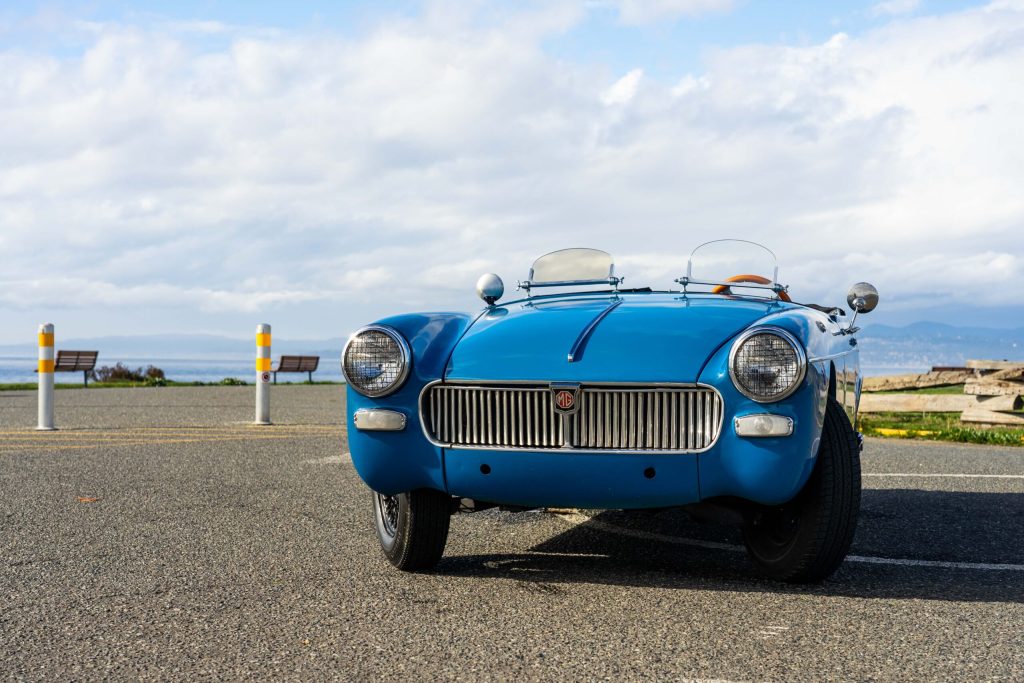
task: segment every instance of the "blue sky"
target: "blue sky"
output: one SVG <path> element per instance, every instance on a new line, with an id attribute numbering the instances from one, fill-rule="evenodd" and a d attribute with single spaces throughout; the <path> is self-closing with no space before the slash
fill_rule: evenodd
<path id="1" fill-rule="evenodd" d="M 703 51 L 752 43 L 805 45 L 823 41 L 838 32 L 855 33 L 881 26 L 895 18 L 946 13 L 981 4 L 962 0 L 912 0 L 889 2 L 788 0 L 784 2 L 745 0 L 718 3 L 722 8 L 673 16 L 655 15 L 651 22 L 627 23 L 615 3 L 595 0 L 581 20 L 545 41 L 545 49 L 551 54 L 567 60 L 599 63 L 618 70 L 643 66 L 649 74 L 671 77 L 682 71 L 698 69 Z M 10 23 L 22 23 L 22 29 L 4 36 L 0 44 L 36 49 L 47 44 L 54 50 L 73 50 L 73 43 L 45 31 L 23 31 L 25 21 L 48 15 L 63 15 L 89 21 L 151 25 L 173 20 L 185 22 L 220 22 L 253 29 L 271 28 L 299 32 L 326 32 L 354 36 L 391 20 L 420 18 L 430 8 L 419 2 L 218 2 L 185 0 L 178 2 L 131 2 L 25 3 L 0 11 L 0 16 Z M 466 3 L 477 5 L 478 19 L 484 24 L 488 16 L 510 11 L 529 3 Z"/>
<path id="2" fill-rule="evenodd" d="M 558 0 L 530 3 L 480 1 L 419 3 L 51 2 L 0 6 L 0 248 L 7 264 L 0 274 L 0 343 L 19 341 L 45 318 L 73 337 L 178 331 L 247 336 L 256 322 L 271 322 L 289 338 L 335 337 L 373 319 L 403 310 L 476 308 L 471 286 L 480 273 L 492 269 L 510 283 L 524 276 L 532 257 L 560 247 L 586 245 L 610 250 L 632 283 L 668 287 L 694 245 L 720 236 L 756 239 L 772 246 L 798 299 L 838 304 L 850 282 L 868 278 L 880 285 L 884 303 L 873 319 L 898 324 L 927 319 L 1000 327 L 1019 326 L 1024 310 L 1016 293 L 1024 268 L 1024 146 L 1018 132 L 1024 109 L 1018 74 L 1024 73 L 1024 5 L 1019 1 L 764 2 L 736 0 Z"/>

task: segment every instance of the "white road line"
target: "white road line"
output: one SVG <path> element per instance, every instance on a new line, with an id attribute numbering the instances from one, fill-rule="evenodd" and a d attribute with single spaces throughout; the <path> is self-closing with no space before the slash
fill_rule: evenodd
<path id="1" fill-rule="evenodd" d="M 865 563 L 910 566 L 918 566 L 939 568 L 1012 571 L 1024 571 L 1024 564 L 1002 564 L 920 560 L 893 558 L 882 558 L 850 555 L 845 559 L 848 561 Z"/>
<path id="2" fill-rule="evenodd" d="M 878 477 L 883 478 L 887 477 L 894 478 L 900 477 L 905 478 L 981 478 L 1004 479 L 1024 479 L 1024 475 L 1018 474 L 974 474 L 952 473 L 862 473 L 862 477 Z"/>
<path id="3" fill-rule="evenodd" d="M 924 560 L 848 555 L 846 561 L 875 564 L 953 569 L 1010 571 L 1024 571 L 1024 564 L 977 563 Z M 743 546 L 671 536 L 654 532 L 622 528 L 602 521 L 591 518 L 587 527 L 611 533 L 649 540 L 653 540 L 675 544 L 736 552 L 746 552 Z M 581 514 L 573 517 L 582 517 Z"/>
<path id="4" fill-rule="evenodd" d="M 306 464 L 339 464 L 345 461 L 342 456 L 333 455 L 320 458 L 310 459 L 302 461 Z"/>
<path id="5" fill-rule="evenodd" d="M 667 542 L 679 545 L 683 545 L 736 552 L 745 552 L 744 548 L 740 546 L 718 542 L 670 536 L 654 532 L 622 528 L 590 517 L 588 527 L 611 533 L 649 540 Z"/>

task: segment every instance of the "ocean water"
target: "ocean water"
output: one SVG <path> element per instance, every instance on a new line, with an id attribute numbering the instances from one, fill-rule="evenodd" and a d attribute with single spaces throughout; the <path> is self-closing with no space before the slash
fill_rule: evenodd
<path id="1" fill-rule="evenodd" d="M 144 368 L 150 365 L 161 368 L 169 380 L 184 382 L 217 382 L 229 377 L 241 379 L 250 383 L 255 380 L 254 361 L 252 357 L 229 359 L 160 359 L 128 358 L 118 360 L 131 368 Z M 36 382 L 36 359 L 31 357 L 0 357 L 0 383 Z M 322 359 L 319 368 L 313 375 L 314 381 L 343 381 L 339 362 L 335 359 Z M 873 376 L 927 372 L 929 367 L 898 367 L 865 365 L 863 369 L 866 376 Z M 289 373 L 278 375 L 278 382 L 305 382 L 305 374 Z M 69 383 L 81 381 L 80 373 L 57 373 L 56 381 Z M 101 358 L 100 365 L 113 364 L 116 360 L 110 360 L 105 364 Z"/>
<path id="2" fill-rule="evenodd" d="M 98 365 L 111 365 L 119 361 L 132 368 L 143 368 L 152 365 L 163 370 L 168 380 L 184 382 L 217 382 L 229 377 L 241 379 L 250 383 L 255 381 L 254 358 L 220 359 L 188 359 L 128 358 L 103 361 L 102 356 Z M 35 371 L 37 359 L 29 357 L 0 357 L 0 383 L 35 382 L 37 377 Z M 319 370 L 312 374 L 314 381 L 343 381 L 339 364 L 336 359 L 321 359 Z M 305 373 L 284 373 L 277 376 L 280 383 L 306 381 Z M 59 383 L 69 383 L 81 381 L 81 373 L 58 373 L 55 380 Z"/>

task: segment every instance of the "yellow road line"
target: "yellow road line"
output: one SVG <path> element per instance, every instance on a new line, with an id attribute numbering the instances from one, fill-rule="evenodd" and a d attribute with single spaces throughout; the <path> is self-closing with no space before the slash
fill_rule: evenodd
<path id="1" fill-rule="evenodd" d="M 64 431 L 40 433 L 33 430 L 14 430 L 0 431 L 0 454 L 16 452 L 47 450 L 55 451 L 195 443 L 210 443 L 252 441 L 274 441 L 341 436 L 344 431 L 342 425 L 281 425 L 257 427 L 245 424 L 227 425 L 164 427 L 140 427 L 120 429 L 75 429 Z"/>
<path id="2" fill-rule="evenodd" d="M 96 445 L 137 443 L 141 444 L 162 442 L 167 439 L 179 438 L 197 441 L 272 440 L 299 438 L 295 435 L 269 435 L 251 436 L 222 434 L 224 435 L 211 435 L 206 437 L 184 434 L 179 435 L 169 434 L 149 439 L 136 437 L 67 439 L 54 441 L 28 439 L 12 440 L 0 445 L 0 448 L 26 445 L 59 448 L 68 444 L 91 443 Z M 310 437 L 323 435 L 306 435 Z"/>
<path id="3" fill-rule="evenodd" d="M 11 436 L 4 438 L 0 446 L 10 443 L 45 443 L 53 445 L 64 443 L 100 442 L 141 441 L 180 436 L 190 438 L 238 438 L 242 439 L 253 438 L 311 438 L 319 436 L 330 436 L 343 433 L 339 430 L 335 432 L 313 432 L 266 434 L 243 434 L 235 432 L 217 432 L 206 434 L 199 434 L 195 432 L 164 432 L 157 434 L 93 434 L 63 438 L 34 438 L 30 436 Z"/>
<path id="4" fill-rule="evenodd" d="M 55 451 L 89 449 L 97 449 L 107 447 L 143 446 L 171 444 L 200 443 L 214 443 L 248 441 L 278 441 L 287 440 L 291 437 L 282 435 L 280 436 L 263 436 L 251 438 L 232 437 L 205 439 L 186 438 L 176 439 L 130 440 L 117 442 L 89 443 L 39 444 L 31 444 L 4 446 L 0 446 L 0 454 L 37 450 L 50 450 Z"/>
<path id="5" fill-rule="evenodd" d="M 18 430 L 0 431 L 0 436 L 20 436 L 44 439 L 61 438 L 71 438 L 82 435 L 157 434 L 167 432 L 178 433 L 187 432 L 210 433 L 250 434 L 265 433 L 324 433 L 339 432 L 343 430 L 342 426 L 275 426 L 227 427 L 169 427 L 135 428 L 64 429 L 43 434 L 35 430 Z"/>
<path id="6" fill-rule="evenodd" d="M 937 433 L 938 432 L 927 430 L 914 430 L 890 428 L 876 428 L 873 432 L 886 436 L 906 436 L 912 434 L 918 436 L 929 436 Z"/>

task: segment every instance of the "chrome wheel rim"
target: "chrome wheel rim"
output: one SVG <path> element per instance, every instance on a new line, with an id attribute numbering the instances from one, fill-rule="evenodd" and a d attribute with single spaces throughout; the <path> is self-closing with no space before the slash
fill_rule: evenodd
<path id="1" fill-rule="evenodd" d="M 382 531 L 389 537 L 394 537 L 397 533 L 399 510 L 399 500 L 397 496 L 387 496 L 376 493 L 378 517 Z"/>

